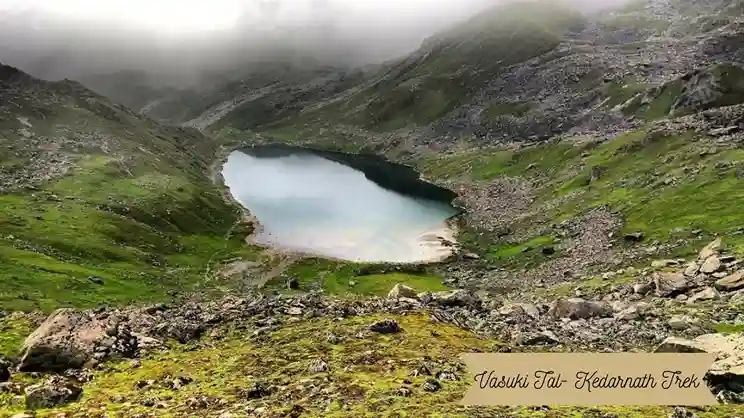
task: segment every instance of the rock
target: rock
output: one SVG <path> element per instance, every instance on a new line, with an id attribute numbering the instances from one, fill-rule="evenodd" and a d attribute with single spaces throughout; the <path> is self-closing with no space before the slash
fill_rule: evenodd
<path id="1" fill-rule="evenodd" d="M 687 266 L 683 274 L 688 277 L 693 277 L 697 275 L 700 269 L 700 267 L 696 262 L 692 262 L 687 265 Z"/>
<path id="2" fill-rule="evenodd" d="M 474 302 L 473 296 L 468 292 L 464 290 L 455 290 L 453 291 L 437 292 L 432 294 L 432 298 L 434 303 L 444 306 L 466 306 Z"/>
<path id="3" fill-rule="evenodd" d="M 14 415 L 10 417 L 12 418 L 35 418 L 35 416 L 33 415 L 28 414 L 24 413 L 21 413 L 17 414 Z"/>
<path id="4" fill-rule="evenodd" d="M 674 296 L 689 289 L 690 285 L 688 281 L 683 274 L 677 273 L 665 273 L 661 272 L 654 274 L 654 283 L 656 290 L 656 294 L 661 297 L 667 297 Z"/>
<path id="5" fill-rule="evenodd" d="M 543 331 L 539 333 L 532 333 L 518 334 L 513 341 L 515 345 L 529 346 L 544 345 L 550 345 L 561 344 L 558 338 L 552 331 Z"/>
<path id="6" fill-rule="evenodd" d="M 319 359 L 317 359 L 311 364 L 309 368 L 310 372 L 315 373 L 319 373 L 328 372 L 329 370 L 329 366 L 327 362 L 323 360 Z"/>
<path id="7" fill-rule="evenodd" d="M 423 382 L 422 387 L 423 391 L 431 392 L 435 392 L 441 389 L 441 384 L 436 379 L 432 378 L 428 378 Z"/>
<path id="8" fill-rule="evenodd" d="M 289 277 L 286 281 L 286 285 L 287 289 L 292 290 L 300 289 L 299 288 L 299 282 L 297 278 L 293 277 Z"/>
<path id="9" fill-rule="evenodd" d="M 550 309 L 550 313 L 557 318 L 568 318 L 573 320 L 607 316 L 612 315 L 612 310 L 608 303 L 603 302 L 589 301 L 579 298 L 572 298 L 570 299 L 560 299 L 554 302 Z"/>
<path id="10" fill-rule="evenodd" d="M 541 251 L 545 255 L 552 255 L 556 252 L 554 247 L 552 246 L 544 246 Z"/>
<path id="11" fill-rule="evenodd" d="M 525 315 L 535 320 L 539 319 L 540 315 L 540 311 L 535 305 L 526 303 L 511 303 L 503 306 L 499 311 L 499 315 L 510 316 L 518 316 Z"/>
<path id="12" fill-rule="evenodd" d="M 369 326 L 370 331 L 380 333 L 386 334 L 393 333 L 397 333 L 401 331 L 397 321 L 390 319 L 385 319 L 373 324 Z"/>
<path id="13" fill-rule="evenodd" d="M 300 307 L 292 306 L 294 307 L 289 307 L 287 310 L 287 314 L 293 316 L 301 316 L 303 313 L 302 309 Z"/>
<path id="14" fill-rule="evenodd" d="M 10 363 L 0 359 L 0 383 L 5 382 L 6 382 L 11 379 L 10 367 Z"/>
<path id="15" fill-rule="evenodd" d="M 641 232 L 636 232 L 624 235 L 624 240 L 630 242 L 639 242 L 643 240 L 644 234 Z"/>
<path id="16" fill-rule="evenodd" d="M 649 310 L 650 306 L 648 303 L 643 302 L 639 302 L 624 309 L 618 312 L 613 317 L 618 320 L 625 321 L 638 319 L 645 315 L 648 310 Z"/>
<path id="17" fill-rule="evenodd" d="M 738 290 L 744 288 L 744 270 L 740 270 L 715 282 L 714 286 L 718 289 L 724 291 L 733 291 Z"/>
<path id="18" fill-rule="evenodd" d="M 717 359 L 710 368 L 706 377 L 711 386 L 732 389 L 740 393 L 744 383 L 744 335 L 740 333 L 732 334 L 715 333 L 702 335 L 692 340 L 673 337 L 669 337 L 654 351 L 669 353 L 699 353 L 703 352 L 716 354 Z"/>
<path id="19" fill-rule="evenodd" d="M 707 258 L 700 268 L 700 272 L 706 274 L 712 274 L 720 270 L 722 266 L 721 262 L 717 255 L 712 255 Z"/>
<path id="20" fill-rule="evenodd" d="M 656 260 L 652 261 L 651 266 L 653 268 L 661 268 L 670 266 L 674 266 L 678 265 L 678 264 L 677 260 Z"/>
<path id="21" fill-rule="evenodd" d="M 744 290 L 735 293 L 730 297 L 729 301 L 731 304 L 738 305 L 744 305 Z"/>
<path id="22" fill-rule="evenodd" d="M 677 337 L 667 337 L 655 350 L 656 353 L 705 353 L 706 351 L 703 345 L 695 341 Z"/>
<path id="23" fill-rule="evenodd" d="M 408 397 L 412 394 L 412 393 L 410 389 L 405 387 L 400 387 L 402 388 L 398 388 L 395 392 L 395 396 Z"/>
<path id="24" fill-rule="evenodd" d="M 49 408 L 78 400 L 82 393 L 82 387 L 74 383 L 70 380 L 60 376 L 51 376 L 41 383 L 29 386 L 25 389 L 26 399 L 26 407 L 30 409 L 36 409 Z"/>
<path id="25" fill-rule="evenodd" d="M 249 384 L 248 388 L 244 389 L 238 389 L 237 393 L 240 398 L 247 399 L 257 399 L 262 398 L 269 395 L 270 393 L 266 387 L 260 382 L 254 380 Z"/>
<path id="26" fill-rule="evenodd" d="M 80 368 L 94 357 L 97 348 L 106 340 L 112 338 L 107 335 L 107 329 L 116 329 L 115 325 L 110 318 L 103 320 L 95 319 L 89 315 L 71 309 L 63 308 L 52 313 L 24 342 L 21 351 L 19 370 L 24 372 L 39 371 L 62 371 L 69 369 Z"/>
<path id="27" fill-rule="evenodd" d="M 418 298 L 417 294 L 413 288 L 400 284 L 396 284 L 391 290 L 388 294 L 388 299 L 398 299 L 402 298 L 415 299 L 417 300 Z"/>
<path id="28" fill-rule="evenodd" d="M 102 278 L 93 276 L 89 276 L 88 279 L 90 282 L 98 285 L 102 285 L 104 284 L 104 280 Z"/>
<path id="29" fill-rule="evenodd" d="M 692 319 L 686 316 L 680 315 L 675 315 L 668 321 L 668 325 L 675 330 L 683 330 L 688 329 L 691 325 Z"/>
<path id="30" fill-rule="evenodd" d="M 708 287 L 692 295 L 687 301 L 688 305 L 699 301 L 716 300 L 720 299 L 720 294 L 714 288 Z"/>
<path id="31" fill-rule="evenodd" d="M 700 251 L 699 256 L 699 260 L 705 260 L 714 255 L 718 254 L 722 246 L 722 242 L 721 238 L 717 238 L 717 239 L 707 245 Z"/>
<path id="32" fill-rule="evenodd" d="M 333 345 L 338 344 L 340 341 L 340 339 L 336 334 L 332 333 L 328 333 L 326 336 L 326 342 Z"/>
<path id="33" fill-rule="evenodd" d="M 675 407 L 674 411 L 669 415 L 669 418 L 698 418 L 698 416 L 692 412 L 682 407 Z"/>
<path id="34" fill-rule="evenodd" d="M 466 260 L 479 260 L 480 258 L 480 256 L 474 253 L 465 253 L 461 256 Z"/>
<path id="35" fill-rule="evenodd" d="M 632 289 L 635 294 L 644 295 L 648 294 L 651 290 L 651 286 L 649 283 L 645 282 L 646 283 L 637 283 L 633 285 Z"/>

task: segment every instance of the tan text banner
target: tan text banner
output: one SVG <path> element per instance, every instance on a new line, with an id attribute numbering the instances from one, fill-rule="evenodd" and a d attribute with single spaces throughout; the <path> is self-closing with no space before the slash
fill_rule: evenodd
<path id="1" fill-rule="evenodd" d="M 502 354 L 465 353 L 460 356 L 475 379 L 461 403 L 465 405 L 570 405 L 581 406 L 604 405 L 712 405 L 718 404 L 703 379 L 715 359 L 714 354 L 638 353 L 524 353 Z"/>

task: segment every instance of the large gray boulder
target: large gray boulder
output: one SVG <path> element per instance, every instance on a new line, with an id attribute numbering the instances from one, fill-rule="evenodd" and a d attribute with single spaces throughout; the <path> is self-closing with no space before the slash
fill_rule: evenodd
<path id="1" fill-rule="evenodd" d="M 50 315 L 31 335 L 27 337 L 21 349 L 19 370 L 23 371 L 56 372 L 82 367 L 93 358 L 99 346 L 113 346 L 115 338 L 109 335 L 110 330 L 116 330 L 116 322 L 111 318 L 100 320 L 89 314 L 69 309 L 59 309 Z"/>
<path id="2" fill-rule="evenodd" d="M 675 337 L 669 337 L 656 348 L 655 352 L 660 353 L 707 353 L 716 354 L 716 360 L 710 368 L 707 377 L 710 384 L 719 390 L 732 391 L 736 393 L 744 393 L 744 336 L 740 333 L 733 334 L 714 333 L 699 336 L 692 340 Z"/>
<path id="3" fill-rule="evenodd" d="M 416 291 L 412 288 L 408 286 L 401 284 L 396 284 L 391 290 L 388 294 L 388 299 L 398 299 L 402 298 L 413 299 L 418 299 Z"/>
<path id="4" fill-rule="evenodd" d="M 685 291 L 690 288 L 690 284 L 684 274 L 678 273 L 669 273 L 662 272 L 654 274 L 654 283 L 657 295 L 663 297 L 669 297 Z"/>
<path id="5" fill-rule="evenodd" d="M 569 299 L 560 299 L 554 302 L 548 313 L 557 318 L 568 318 L 573 320 L 582 319 L 586 319 L 594 317 L 605 317 L 613 315 L 612 307 L 606 302 L 589 301 L 579 298 L 573 298 Z"/>

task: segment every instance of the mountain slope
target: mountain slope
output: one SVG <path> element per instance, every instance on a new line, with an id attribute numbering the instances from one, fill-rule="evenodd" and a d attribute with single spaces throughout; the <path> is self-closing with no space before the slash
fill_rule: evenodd
<path id="1" fill-rule="evenodd" d="M 166 127 L 113 103 L 74 82 L 47 82 L 35 79 L 11 67 L 1 66 L 0 71 L 0 239 L 0 257 L 4 267 L 0 273 L 0 304 L 6 309 L 52 308 L 64 304 L 89 306 L 108 302 L 167 297 L 166 292 L 184 289 L 202 280 L 213 258 L 241 250 L 240 239 L 224 241 L 225 236 L 237 220 L 238 210 L 224 201 L 209 177 L 208 171 L 217 150 L 213 142 L 194 130 Z"/>

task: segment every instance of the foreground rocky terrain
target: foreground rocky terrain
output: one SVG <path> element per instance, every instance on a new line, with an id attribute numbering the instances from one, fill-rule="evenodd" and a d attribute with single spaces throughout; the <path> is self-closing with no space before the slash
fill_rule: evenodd
<path id="1" fill-rule="evenodd" d="M 151 103 L 103 77 L 93 87 L 112 96 L 105 98 L 76 82 L 44 82 L 6 65 L 0 71 L 0 416 L 109 417 L 459 416 L 726 417 L 744 416 L 744 216 L 740 208 L 744 198 L 744 38 L 741 1 L 643 0 L 602 15 L 582 15 L 556 4 L 530 2 L 496 8 L 429 39 L 418 52 L 374 71 L 346 71 L 335 68 L 266 66 L 192 92 L 146 90 Z M 464 214 L 458 218 L 457 256 L 436 265 L 364 265 L 305 257 L 244 245 L 252 229 L 250 216 L 234 205 L 219 181 L 219 163 L 234 147 L 273 141 L 348 152 L 372 152 L 416 168 L 427 180 L 456 192 Z M 607 351 L 712 352 L 718 355 L 706 382 L 722 405 L 702 408 L 557 407 L 469 408 L 457 406 L 470 382 L 460 352 Z M 113 102 L 144 108 L 137 113 Z"/>

